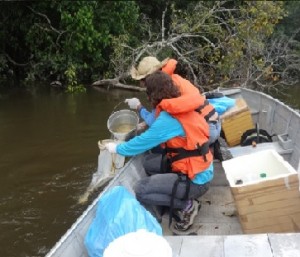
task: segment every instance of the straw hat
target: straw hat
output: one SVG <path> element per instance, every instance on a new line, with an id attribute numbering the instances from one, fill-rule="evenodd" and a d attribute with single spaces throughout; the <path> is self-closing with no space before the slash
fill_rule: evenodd
<path id="1" fill-rule="evenodd" d="M 137 69 L 134 67 L 132 67 L 130 72 L 133 79 L 136 80 L 140 80 L 160 69 L 168 62 L 169 58 L 164 59 L 161 63 L 157 58 L 152 56 L 147 56 L 149 57 L 144 57 L 140 62 L 137 68 Z"/>

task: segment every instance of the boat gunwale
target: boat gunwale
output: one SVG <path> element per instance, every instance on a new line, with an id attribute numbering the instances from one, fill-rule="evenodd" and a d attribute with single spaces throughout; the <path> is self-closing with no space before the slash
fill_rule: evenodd
<path id="1" fill-rule="evenodd" d="M 95 210 L 97 204 L 102 195 L 106 193 L 114 183 L 126 170 L 130 165 L 138 156 L 135 156 L 128 160 L 128 161 L 125 165 L 116 175 L 103 190 L 92 202 L 88 207 L 76 220 L 72 225 L 60 238 L 46 255 L 45 257 L 51 257 L 59 248 L 63 243 L 67 243 L 67 239 L 72 236 L 72 234 L 76 229 L 76 228 L 83 223 L 80 222 L 84 221 L 84 218 L 88 216 L 91 212 L 91 211 Z"/>

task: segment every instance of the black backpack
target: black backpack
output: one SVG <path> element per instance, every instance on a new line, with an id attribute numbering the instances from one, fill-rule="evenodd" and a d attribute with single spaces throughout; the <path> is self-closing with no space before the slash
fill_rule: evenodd
<path id="1" fill-rule="evenodd" d="M 254 142 L 257 144 L 267 142 L 272 142 L 272 136 L 275 136 L 273 135 L 271 136 L 267 131 L 263 129 L 259 129 L 257 124 L 256 123 L 256 128 L 245 131 L 241 137 L 241 146 L 246 146 L 250 145 Z"/>
<path id="2" fill-rule="evenodd" d="M 208 92 L 204 93 L 204 94 L 206 98 L 207 99 L 220 98 L 224 96 L 224 94 L 220 92 Z"/>

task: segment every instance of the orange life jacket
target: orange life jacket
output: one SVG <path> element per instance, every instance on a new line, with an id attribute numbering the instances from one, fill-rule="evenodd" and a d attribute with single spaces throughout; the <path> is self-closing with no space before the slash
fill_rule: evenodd
<path id="1" fill-rule="evenodd" d="M 175 85 L 179 87 L 181 93 L 181 97 L 170 99 L 166 99 L 162 100 L 160 104 L 161 108 L 171 114 L 176 114 L 194 110 L 198 111 L 205 119 L 207 122 L 211 116 L 215 114 L 215 110 L 213 106 L 206 100 L 204 96 L 202 96 L 197 88 L 189 81 L 183 78 L 179 74 L 174 74 L 175 68 L 176 70 L 177 61 L 171 58 L 161 70 L 171 76 L 172 79 Z"/>
<path id="2" fill-rule="evenodd" d="M 195 176 L 195 175 L 207 169 L 210 165 L 213 160 L 213 156 L 209 149 L 208 139 L 209 137 L 209 127 L 207 122 L 198 113 L 194 111 L 190 111 L 190 112 L 178 114 L 171 115 L 178 120 L 181 124 L 185 132 L 185 137 L 176 137 L 169 140 L 163 145 L 166 151 L 166 156 L 171 166 L 170 169 L 175 172 L 181 172 L 186 175 L 192 180 Z"/>

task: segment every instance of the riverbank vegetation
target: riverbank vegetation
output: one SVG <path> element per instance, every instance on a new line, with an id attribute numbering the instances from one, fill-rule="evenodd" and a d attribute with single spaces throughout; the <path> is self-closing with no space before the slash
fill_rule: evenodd
<path id="1" fill-rule="evenodd" d="M 53 86 L 61 87 L 70 92 L 82 90 L 82 84 L 104 85 L 126 87 L 134 84 L 129 75 L 130 67 L 147 55 L 153 55 L 161 59 L 172 57 L 179 61 L 178 72 L 190 79 L 195 84 L 205 91 L 220 86 L 238 85 L 244 87 L 252 87 L 261 89 L 272 88 L 278 85 L 292 85 L 298 81 L 300 66 L 300 44 L 299 21 L 300 1 L 194 1 L 180 0 L 163 2 L 154 0 L 149 1 L 5 1 L 0 3 L 1 10 L 1 31 L 0 77 L 8 79 L 17 79 L 25 82 L 39 80 L 49 81 Z"/>

